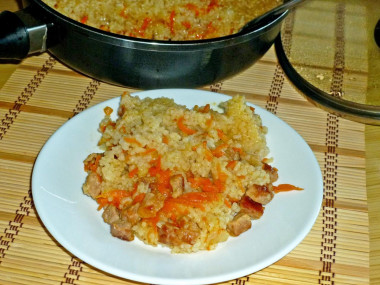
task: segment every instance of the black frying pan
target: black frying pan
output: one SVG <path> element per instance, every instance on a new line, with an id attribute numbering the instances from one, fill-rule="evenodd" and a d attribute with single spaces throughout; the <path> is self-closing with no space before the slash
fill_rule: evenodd
<path id="1" fill-rule="evenodd" d="M 96 29 L 66 17 L 39 0 L 29 0 L 24 3 L 25 8 L 15 13 L 5 11 L 0 14 L 0 59 L 22 59 L 33 53 L 48 51 L 66 65 L 86 75 L 108 83 L 144 89 L 177 87 L 186 88 L 194 88 L 214 83 L 230 77 L 246 69 L 262 57 L 271 46 L 280 31 L 281 24 L 287 13 L 283 13 L 270 19 L 261 26 L 233 35 L 213 39 L 194 41 L 158 41 L 141 39 L 123 36 Z"/>

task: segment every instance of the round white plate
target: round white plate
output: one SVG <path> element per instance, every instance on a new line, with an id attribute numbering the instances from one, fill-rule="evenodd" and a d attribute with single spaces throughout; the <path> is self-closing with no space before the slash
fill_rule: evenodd
<path id="1" fill-rule="evenodd" d="M 68 121 L 50 138 L 42 149 L 35 163 L 32 178 L 32 190 L 34 202 L 38 213 L 45 226 L 56 240 L 71 253 L 90 265 L 114 275 L 132 280 L 155 284 L 208 284 L 230 280 L 250 274 L 266 267 L 282 258 L 303 240 L 312 227 L 319 213 L 323 192 L 323 180 L 317 160 L 307 144 L 294 130 L 276 116 L 255 105 L 256 112 L 261 116 L 264 125 L 268 127 L 267 142 L 271 152 L 268 157 L 274 157 L 273 165 L 280 170 L 278 184 L 287 183 L 302 187 L 304 191 L 295 191 L 277 194 L 267 207 L 262 218 L 254 222 L 250 230 L 235 238 L 231 237 L 212 251 L 205 251 L 192 254 L 171 254 L 168 248 L 147 246 L 140 241 L 126 242 L 111 236 L 109 226 L 103 222 L 95 201 L 81 192 L 86 175 L 83 169 L 83 161 L 89 153 L 101 151 L 96 147 L 101 134 L 97 131 L 100 122 L 104 115 L 103 108 L 109 106 L 115 110 L 113 114 L 115 118 L 120 98 L 114 98 L 82 112 Z M 132 94 L 144 98 L 170 97 L 177 103 L 190 107 L 209 103 L 214 106 L 231 98 L 225 95 L 205 91 L 181 89 L 161 89 Z"/>

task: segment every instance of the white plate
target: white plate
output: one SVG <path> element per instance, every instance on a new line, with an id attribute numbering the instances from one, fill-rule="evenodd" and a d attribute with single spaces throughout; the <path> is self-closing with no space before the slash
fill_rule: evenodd
<path id="1" fill-rule="evenodd" d="M 90 265 L 114 275 L 137 281 L 156 284 L 208 284 L 230 280 L 250 274 L 266 267 L 280 259 L 288 253 L 303 240 L 312 227 L 318 215 L 322 201 L 323 183 L 320 168 L 314 155 L 305 141 L 290 127 L 280 119 L 260 107 L 254 106 L 264 123 L 268 128 L 267 142 L 271 152 L 269 157 L 274 157 L 273 165 L 279 169 L 279 183 L 288 183 L 304 188 L 304 191 L 295 191 L 277 194 L 266 208 L 263 216 L 260 220 L 254 221 L 251 229 L 238 237 L 232 238 L 221 244 L 213 251 L 205 251 L 192 254 L 171 254 L 167 248 L 147 246 L 138 240 L 128 242 L 112 237 L 108 225 L 103 222 L 95 201 L 82 193 L 82 185 L 85 180 L 86 174 L 83 169 L 83 161 L 91 152 L 99 152 L 97 145 L 100 135 L 97 131 L 99 123 L 104 116 L 103 107 L 109 106 L 117 110 L 121 98 L 114 98 L 82 112 L 63 125 L 47 142 L 37 158 L 32 175 L 32 190 L 34 202 L 38 213 L 45 226 L 57 241 L 70 252 Z M 211 104 L 229 100 L 229 96 L 204 91 L 175 89 L 145 91 L 133 94 L 142 97 L 170 97 L 180 104 L 189 106 Z"/>

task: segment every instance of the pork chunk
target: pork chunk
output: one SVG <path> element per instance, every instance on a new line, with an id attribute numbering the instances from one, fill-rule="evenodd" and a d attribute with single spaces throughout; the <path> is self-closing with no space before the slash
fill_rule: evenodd
<path id="1" fill-rule="evenodd" d="M 103 219 L 106 223 L 111 224 L 119 220 L 120 218 L 118 209 L 113 205 L 107 205 L 102 215 Z"/>
<path id="2" fill-rule="evenodd" d="M 233 220 L 228 223 L 227 226 L 227 230 L 231 236 L 238 236 L 242 233 L 246 231 L 251 228 L 251 220 L 249 215 L 244 213 L 240 213 L 240 211 L 233 219 Z"/>
<path id="3" fill-rule="evenodd" d="M 185 229 L 169 223 L 168 223 L 159 228 L 158 229 L 158 234 L 159 242 L 171 246 L 177 246 L 185 243 L 193 245 L 196 241 L 199 236 L 200 232 L 198 226 L 194 223 L 191 224 L 190 227 Z"/>
<path id="4" fill-rule="evenodd" d="M 264 212 L 264 208 L 261 204 L 254 201 L 250 198 L 248 196 L 244 196 L 239 203 L 240 208 L 241 208 L 240 212 L 243 213 L 247 214 L 249 215 L 251 219 L 260 219 Z"/>
<path id="5" fill-rule="evenodd" d="M 278 180 L 278 169 L 269 165 L 269 164 L 264 163 L 263 168 L 269 175 L 270 179 L 271 184 L 272 183 Z"/>
<path id="6" fill-rule="evenodd" d="M 272 200 L 274 195 L 272 191 L 272 187 L 271 183 L 266 185 L 253 185 L 249 187 L 246 191 L 246 195 L 254 201 L 263 205 L 267 204 Z"/>
<path id="7" fill-rule="evenodd" d="M 131 223 L 130 223 L 126 221 L 117 221 L 111 224 L 111 232 L 112 236 L 116 237 L 123 240 L 130 241 L 134 240 L 134 234 L 133 232 Z"/>
<path id="8" fill-rule="evenodd" d="M 98 177 L 98 175 L 94 172 L 89 172 L 89 173 L 83 186 L 83 192 L 87 195 L 88 195 L 94 199 L 101 193 L 102 189 L 102 184 Z"/>

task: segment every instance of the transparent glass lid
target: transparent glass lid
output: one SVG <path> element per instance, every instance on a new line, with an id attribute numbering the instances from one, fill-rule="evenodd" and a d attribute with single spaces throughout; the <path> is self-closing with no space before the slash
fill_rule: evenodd
<path id="1" fill-rule="evenodd" d="M 280 38 L 276 42 L 275 46 L 279 62 L 288 78 L 294 85 L 307 99 L 325 110 L 346 118 L 364 123 L 380 125 L 380 49 L 375 40 L 375 34 L 380 34 L 380 1 L 376 0 L 309 0 L 288 15 L 283 24 Z"/>

